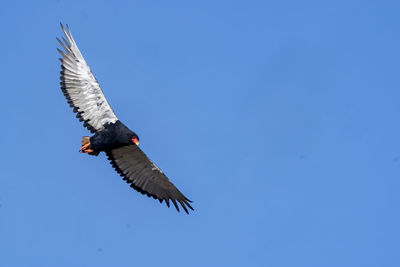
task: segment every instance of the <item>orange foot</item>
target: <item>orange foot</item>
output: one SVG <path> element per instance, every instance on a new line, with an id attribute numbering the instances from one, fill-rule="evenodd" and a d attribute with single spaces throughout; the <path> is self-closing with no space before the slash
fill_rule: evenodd
<path id="1" fill-rule="evenodd" d="M 82 146 L 79 151 L 79 152 L 84 153 L 90 154 L 92 155 L 96 155 L 99 154 L 90 148 L 91 143 L 90 142 L 90 138 L 88 137 L 83 137 L 82 140 Z"/>

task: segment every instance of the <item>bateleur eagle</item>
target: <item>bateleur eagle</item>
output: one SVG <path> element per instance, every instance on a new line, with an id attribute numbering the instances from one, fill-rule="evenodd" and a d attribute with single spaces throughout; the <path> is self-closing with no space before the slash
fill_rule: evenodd
<path id="1" fill-rule="evenodd" d="M 105 152 L 113 167 L 131 187 L 141 193 L 159 200 L 162 204 L 163 200 L 169 208 L 170 200 L 179 212 L 178 202 L 187 214 L 189 209 L 193 210 L 190 204 L 191 201 L 182 194 L 155 163 L 153 163 L 139 147 L 139 136 L 122 123 L 117 117 L 104 95 L 100 86 L 87 63 L 79 50 L 68 26 L 65 28 L 61 23 L 61 26 L 66 38 L 57 39 L 64 51 L 57 49 L 62 56 L 61 60 L 61 88 L 69 104 L 77 114 L 77 118 L 84 122 L 84 126 L 95 135 L 88 137 L 83 137 L 80 152 L 96 156 L 101 152 Z"/>

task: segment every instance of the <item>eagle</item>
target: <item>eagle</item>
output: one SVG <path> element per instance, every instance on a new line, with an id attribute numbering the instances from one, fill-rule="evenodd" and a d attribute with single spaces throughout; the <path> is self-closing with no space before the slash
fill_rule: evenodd
<path id="1" fill-rule="evenodd" d="M 186 213 L 189 213 L 188 209 L 194 210 L 190 204 L 192 201 L 183 195 L 164 173 L 139 147 L 139 136 L 119 120 L 107 100 L 99 84 L 81 53 L 74 39 L 68 26 L 64 27 L 62 23 L 60 23 L 63 32 L 65 36 L 62 39 L 56 38 L 64 50 L 57 48 L 62 57 L 59 58 L 61 62 L 60 83 L 62 92 L 78 118 L 89 131 L 95 135 L 82 137 L 82 146 L 79 151 L 90 155 L 97 156 L 101 151 L 105 153 L 112 166 L 115 170 L 132 188 L 141 193 L 165 203 L 170 208 L 170 200 L 178 211 L 180 212 L 178 202 Z"/>

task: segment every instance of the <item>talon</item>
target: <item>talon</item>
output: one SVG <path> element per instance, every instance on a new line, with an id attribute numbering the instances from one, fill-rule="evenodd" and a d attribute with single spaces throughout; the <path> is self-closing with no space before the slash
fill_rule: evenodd
<path id="1" fill-rule="evenodd" d="M 91 143 L 90 142 L 90 137 L 85 136 L 85 137 L 82 138 L 82 146 L 79 150 L 79 152 L 83 153 L 87 153 L 93 155 L 99 154 L 95 152 L 94 151 L 94 150 L 90 148 Z"/>
<path id="2" fill-rule="evenodd" d="M 82 146 L 79 150 L 79 152 L 83 153 L 87 153 L 87 154 L 96 156 L 100 153 L 99 151 L 95 151 L 90 147 L 91 145 L 90 141 L 90 137 L 86 136 L 85 136 L 83 137 L 82 138 Z"/>
<path id="3" fill-rule="evenodd" d="M 85 150 L 90 146 L 90 142 L 87 143 L 81 147 L 79 151 L 83 153 L 85 153 Z"/>
<path id="4" fill-rule="evenodd" d="M 90 149 L 83 149 L 85 150 L 80 150 L 81 153 L 88 153 L 89 154 L 94 152 L 94 150 Z"/>

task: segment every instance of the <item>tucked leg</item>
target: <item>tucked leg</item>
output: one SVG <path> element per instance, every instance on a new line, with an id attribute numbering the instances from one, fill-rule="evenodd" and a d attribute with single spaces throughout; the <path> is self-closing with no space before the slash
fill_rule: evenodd
<path id="1" fill-rule="evenodd" d="M 90 137 L 84 136 L 86 137 L 82 137 L 82 146 L 79 151 L 82 153 L 86 153 L 92 155 L 96 155 L 96 157 L 99 153 L 100 152 L 96 152 L 92 149 L 91 148 Z"/>

